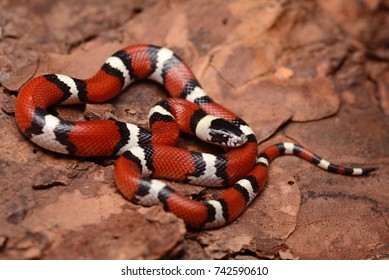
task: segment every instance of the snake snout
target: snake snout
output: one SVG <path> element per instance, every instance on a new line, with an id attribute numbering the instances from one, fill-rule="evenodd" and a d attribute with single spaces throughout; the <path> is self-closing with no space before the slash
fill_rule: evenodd
<path id="1" fill-rule="evenodd" d="M 232 139 L 232 146 L 237 147 L 242 145 L 246 143 L 248 139 L 246 135 L 244 134 L 239 135 L 241 136 Z"/>

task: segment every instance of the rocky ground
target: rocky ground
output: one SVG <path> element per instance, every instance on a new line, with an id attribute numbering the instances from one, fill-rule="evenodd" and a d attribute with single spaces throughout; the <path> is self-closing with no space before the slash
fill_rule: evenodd
<path id="1" fill-rule="evenodd" d="M 56 1 L 40 0 L 22 1 L 0 0 L 0 259 L 268 259 L 389 259 L 389 0 L 317 1 L 265 0 L 261 1 L 228 1 L 120 0 Z M 359 166 L 379 166 L 380 170 L 367 177 L 345 177 L 327 173 L 299 159 L 287 157 L 276 160 L 271 167 L 269 184 L 242 216 L 230 225 L 219 229 L 194 232 L 186 229 L 182 221 L 159 207 L 143 208 L 126 201 L 118 192 L 113 180 L 113 158 L 79 158 L 52 153 L 32 144 L 21 135 L 15 123 L 14 112 L 15 98 L 21 86 L 34 76 L 45 73 L 61 73 L 80 78 L 87 78 L 94 74 L 108 56 L 122 47 L 137 43 L 150 43 L 171 48 L 189 64 L 209 95 L 224 106 L 237 113 L 251 125 L 257 136 L 260 148 L 281 141 L 294 141 L 337 163 Z M 109 104 L 58 108 L 59 115 L 72 120 L 114 118 L 146 126 L 149 107 L 166 96 L 164 89 L 152 83 L 136 83 Z M 176 189 L 195 199 L 209 199 L 217 196 L 218 190 L 172 183 Z M 203 144 L 184 136 L 181 145 L 202 150 Z"/>

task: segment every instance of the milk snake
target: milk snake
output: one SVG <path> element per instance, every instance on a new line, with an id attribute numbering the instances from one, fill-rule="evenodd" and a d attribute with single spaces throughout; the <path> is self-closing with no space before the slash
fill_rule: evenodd
<path id="1" fill-rule="evenodd" d="M 269 164 L 274 158 L 286 154 L 298 156 L 330 172 L 346 175 L 365 175 L 377 168 L 352 168 L 332 164 L 297 144 L 289 143 L 281 143 L 270 146 L 258 154 L 257 141 L 252 129 L 239 117 L 215 102 L 206 94 L 188 66 L 171 50 L 150 45 L 135 45 L 120 50 L 106 60 L 101 69 L 90 79 L 82 80 L 58 74 L 49 74 L 37 77 L 26 83 L 17 96 L 15 110 L 16 122 L 23 134 L 34 143 L 44 148 L 55 152 L 80 156 L 103 156 L 116 155 L 120 156 L 115 165 L 115 181 L 121 193 L 129 200 L 142 205 L 148 206 L 161 203 L 165 209 L 183 219 L 189 228 L 212 228 L 222 226 L 236 219 L 264 187 L 267 181 Z M 153 80 L 163 85 L 171 97 L 158 103 L 149 111 L 149 129 L 139 126 L 114 120 L 101 120 L 72 122 L 50 114 L 46 109 L 51 106 L 84 103 L 101 103 L 113 98 L 134 81 L 141 79 Z M 155 178 L 159 178 L 199 185 L 219 187 L 228 187 L 217 199 L 205 201 L 197 201 L 189 199 Z M 175 147 L 180 131 L 191 134 L 205 141 L 228 147 L 227 152 L 219 155 L 190 151 Z"/>

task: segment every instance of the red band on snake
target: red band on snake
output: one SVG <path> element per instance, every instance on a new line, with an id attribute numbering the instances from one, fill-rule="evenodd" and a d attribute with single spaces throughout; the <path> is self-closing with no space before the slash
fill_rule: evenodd
<path id="1" fill-rule="evenodd" d="M 270 146 L 258 155 L 257 142 L 252 129 L 235 114 L 213 101 L 205 92 L 187 65 L 169 49 L 148 45 L 134 45 L 119 51 L 107 59 L 101 69 L 90 79 L 82 80 L 58 74 L 50 74 L 34 78 L 25 85 L 19 93 L 16 102 L 15 112 L 17 124 L 24 135 L 39 146 L 55 152 L 80 156 L 98 156 L 121 155 L 115 166 L 115 181 L 122 194 L 131 201 L 147 206 L 161 203 L 165 209 L 182 218 L 190 228 L 210 228 L 222 226 L 235 220 L 248 206 L 265 185 L 268 178 L 268 168 L 271 160 L 281 155 L 290 154 L 304 159 L 330 172 L 346 175 L 365 175 L 377 168 L 352 168 L 332 164 L 298 145 L 290 143 L 282 143 Z M 88 102 L 95 103 L 104 102 L 113 98 L 134 81 L 147 78 L 163 85 L 171 97 L 158 103 L 149 111 L 149 129 L 139 126 L 114 120 L 85 121 L 73 122 L 54 116 L 47 111 L 47 107 Z M 181 195 L 161 181 L 153 178 L 167 179 L 199 185 L 223 187 L 228 187 L 218 199 L 206 201 L 195 201 Z M 216 155 L 185 150 L 175 147 L 180 131 L 191 134 L 205 141 L 230 148 L 224 154 Z"/>

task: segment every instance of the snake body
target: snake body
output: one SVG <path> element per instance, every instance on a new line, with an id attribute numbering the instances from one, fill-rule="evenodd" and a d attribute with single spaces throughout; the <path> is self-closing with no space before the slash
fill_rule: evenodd
<path id="1" fill-rule="evenodd" d="M 268 147 L 258 154 L 257 141 L 252 129 L 238 116 L 214 101 L 207 95 L 188 66 L 170 49 L 149 45 L 135 45 L 120 50 L 107 59 L 99 71 L 91 78 L 83 80 L 60 74 L 49 74 L 37 77 L 26 83 L 17 96 L 15 108 L 16 122 L 23 134 L 34 143 L 44 148 L 55 152 L 80 156 L 120 156 L 115 165 L 115 182 L 123 196 L 136 203 L 147 206 L 160 203 L 166 209 L 184 220 L 187 226 L 194 228 L 212 228 L 222 226 L 234 220 L 240 215 L 267 183 L 269 163 L 275 158 L 285 154 L 298 156 L 330 172 L 346 175 L 365 175 L 377 168 L 359 168 L 345 167 L 333 164 L 302 147 L 292 143 L 281 143 Z M 149 115 L 149 129 L 133 124 L 112 120 L 101 120 L 72 122 L 53 115 L 46 110 L 52 106 L 85 103 L 98 103 L 105 102 L 113 98 L 134 81 L 144 79 L 153 80 L 164 86 L 171 97 L 161 101 L 151 108 Z M 216 200 L 200 201 L 192 200 L 180 194 L 157 178 L 213 187 L 228 187 Z M 186 150 L 174 146 L 181 132 L 191 134 L 205 141 L 218 145 L 227 147 L 227 152 L 217 155 Z"/>

